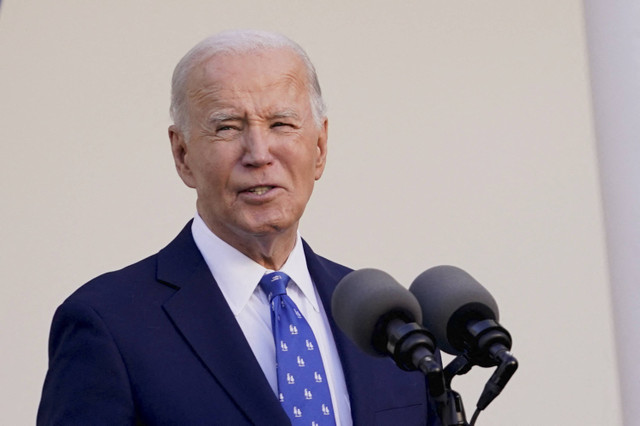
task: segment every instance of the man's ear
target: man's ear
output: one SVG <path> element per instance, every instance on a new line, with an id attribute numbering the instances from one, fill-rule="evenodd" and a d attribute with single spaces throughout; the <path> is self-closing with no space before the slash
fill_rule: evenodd
<path id="1" fill-rule="evenodd" d="M 316 160 L 315 180 L 319 180 L 323 173 L 326 163 L 327 153 L 328 131 L 328 120 L 329 119 L 325 118 L 322 124 L 319 134 L 317 142 L 317 150 L 318 154 Z"/>
<path id="2" fill-rule="evenodd" d="M 175 124 L 168 127 L 168 132 L 170 140 L 173 157 L 177 172 L 183 181 L 188 187 L 195 188 L 195 181 L 187 160 L 188 160 L 188 145 L 183 133 Z"/>

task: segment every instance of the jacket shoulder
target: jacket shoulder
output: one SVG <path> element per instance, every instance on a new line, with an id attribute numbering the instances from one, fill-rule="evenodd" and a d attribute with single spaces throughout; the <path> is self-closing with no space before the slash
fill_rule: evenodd
<path id="1" fill-rule="evenodd" d="M 157 284 L 156 275 L 157 255 L 152 255 L 140 261 L 118 270 L 105 273 L 98 276 L 89 281 L 77 289 L 66 299 L 64 303 L 72 302 L 93 304 L 123 297 L 131 297 L 140 292 L 141 287 L 153 287 L 153 284 Z"/>
<path id="2" fill-rule="evenodd" d="M 70 295 L 64 302 L 71 302 L 86 303 L 92 306 L 102 306 L 106 304 L 110 307 L 118 303 L 142 302 L 165 298 L 176 291 L 175 280 L 167 280 L 162 278 L 163 274 L 162 268 L 170 270 L 181 267 L 194 268 L 193 264 L 198 262 L 199 254 L 191 235 L 191 220 L 172 241 L 158 252 L 143 259 L 120 269 L 102 274 L 83 285 Z"/>

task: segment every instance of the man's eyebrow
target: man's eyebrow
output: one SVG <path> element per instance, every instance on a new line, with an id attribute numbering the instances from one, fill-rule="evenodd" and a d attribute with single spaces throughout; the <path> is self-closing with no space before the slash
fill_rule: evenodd
<path id="1" fill-rule="evenodd" d="M 240 120 L 244 117 L 242 117 L 237 114 L 222 111 L 218 111 L 210 114 L 208 120 L 211 123 L 233 120 Z"/>
<path id="2" fill-rule="evenodd" d="M 208 116 L 208 122 L 212 124 L 227 121 L 240 121 L 247 118 L 239 114 L 233 112 L 221 111 L 215 111 Z M 288 119 L 299 119 L 300 117 L 297 111 L 292 109 L 287 109 L 283 110 L 276 111 L 268 115 L 269 120 Z"/>
<path id="3" fill-rule="evenodd" d="M 299 115 L 296 110 L 288 109 L 287 110 L 277 111 L 272 114 L 271 117 L 273 119 L 289 118 L 298 119 Z"/>

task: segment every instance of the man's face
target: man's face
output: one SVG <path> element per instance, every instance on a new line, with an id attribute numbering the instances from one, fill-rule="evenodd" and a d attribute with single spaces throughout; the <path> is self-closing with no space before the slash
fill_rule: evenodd
<path id="1" fill-rule="evenodd" d="M 196 189 L 198 212 L 212 231 L 231 244 L 241 243 L 249 236 L 260 236 L 272 233 L 295 233 L 300 218 L 311 195 L 315 180 L 320 178 L 324 169 L 326 156 L 327 124 L 326 119 L 320 127 L 313 119 L 305 69 L 300 59 L 290 51 L 282 48 L 241 54 L 218 54 L 193 70 L 189 76 L 188 91 L 189 140 L 185 141 L 183 135 L 172 126 L 170 132 L 173 153 L 180 176 L 187 185 Z"/>

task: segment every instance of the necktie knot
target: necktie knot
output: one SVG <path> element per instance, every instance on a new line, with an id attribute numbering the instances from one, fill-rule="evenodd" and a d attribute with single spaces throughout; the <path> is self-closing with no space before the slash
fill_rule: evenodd
<path id="1" fill-rule="evenodd" d="M 265 294 L 267 295 L 270 303 L 274 296 L 281 295 L 286 295 L 286 288 L 291 278 L 285 273 L 276 271 L 271 273 L 265 274 L 260 281 L 259 285 Z"/>

